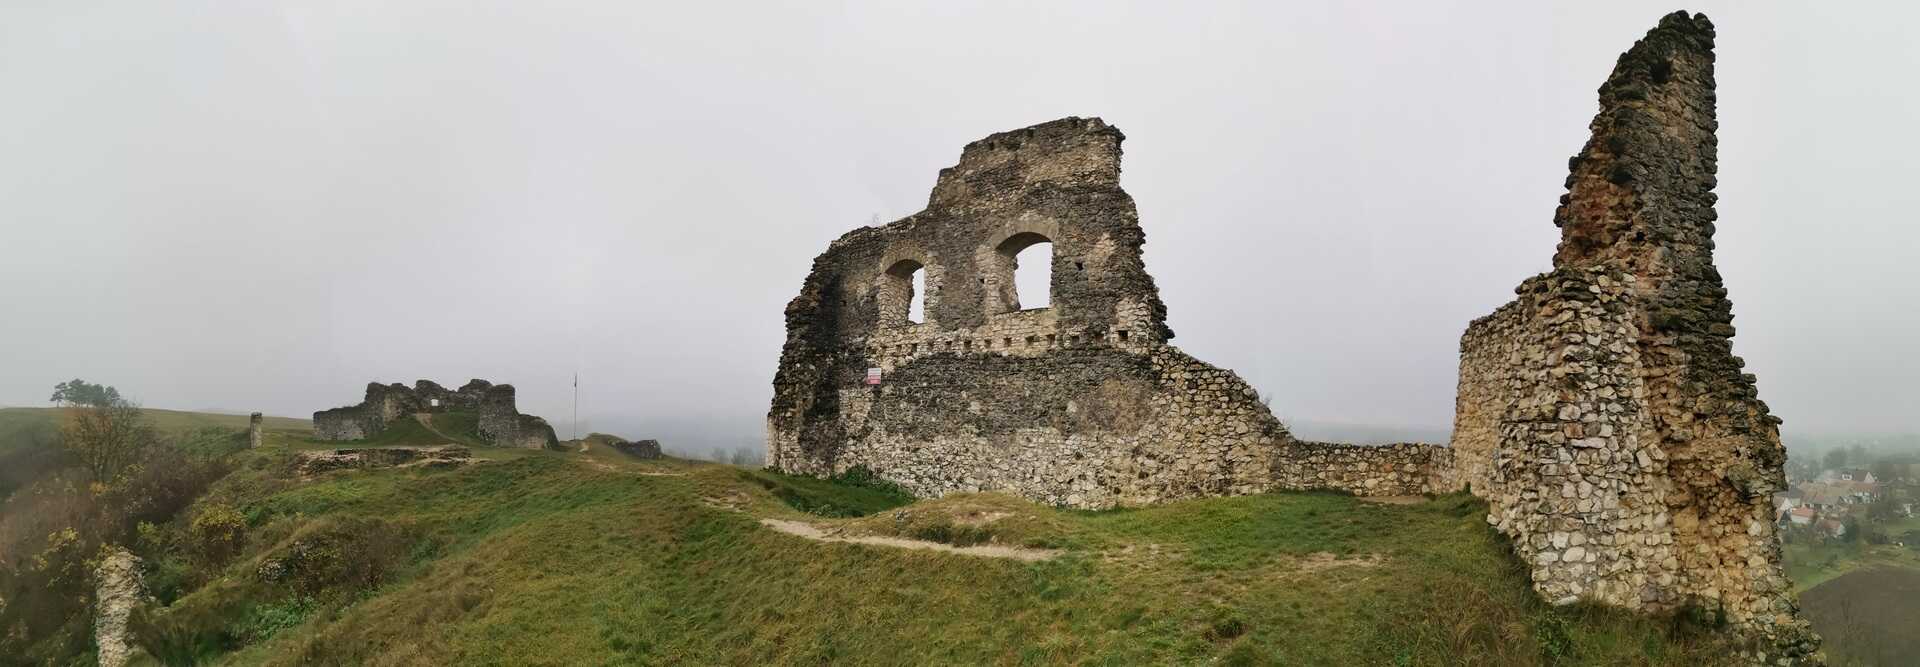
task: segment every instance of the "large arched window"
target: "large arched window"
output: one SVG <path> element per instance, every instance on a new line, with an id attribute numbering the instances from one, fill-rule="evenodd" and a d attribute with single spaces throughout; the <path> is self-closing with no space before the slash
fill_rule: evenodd
<path id="1" fill-rule="evenodd" d="M 1000 301 L 1006 311 L 1050 308 L 1051 302 L 1053 247 L 1050 239 L 1038 233 L 1024 232 L 1008 237 L 996 249 L 1002 260 L 1003 274 L 997 282 L 1002 286 Z"/>
<path id="2" fill-rule="evenodd" d="M 881 323 L 888 326 L 925 322 L 926 271 L 920 262 L 910 259 L 903 259 L 890 266 L 881 277 L 876 297 Z"/>

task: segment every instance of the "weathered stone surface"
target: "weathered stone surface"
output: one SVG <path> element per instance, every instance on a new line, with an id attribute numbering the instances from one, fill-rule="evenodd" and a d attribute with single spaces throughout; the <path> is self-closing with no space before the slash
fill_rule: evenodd
<path id="1" fill-rule="evenodd" d="M 1164 306 L 1140 256 L 1145 237 L 1131 198 L 1119 186 L 1121 132 L 1097 119 L 1068 118 L 988 137 L 965 147 L 958 165 L 941 171 L 926 210 L 884 226 L 858 229 L 839 238 L 816 260 L 801 292 L 787 307 L 787 335 L 768 419 L 768 465 L 786 471 L 825 476 L 863 465 L 920 496 L 991 489 L 1015 492 L 1038 501 L 1080 507 L 1149 503 L 1176 498 L 1261 492 L 1278 488 L 1336 488 L 1367 495 L 1413 495 L 1433 488 L 1434 466 L 1451 460 L 1444 448 L 1427 445 L 1368 447 L 1298 442 L 1235 373 L 1205 364 L 1169 345 Z M 1013 279 L 1015 252 L 1044 240 L 1053 244 L 1050 308 L 1021 310 Z M 907 321 L 915 270 L 926 271 L 926 322 Z M 880 385 L 865 384 L 868 369 L 880 369 Z"/>
<path id="2" fill-rule="evenodd" d="M 1470 324 L 1462 339 L 1453 450 L 1457 480 L 1491 503 L 1490 522 L 1510 537 L 1523 559 L 1535 564 L 1534 587 L 1546 600 L 1591 600 L 1647 611 L 1698 605 L 1722 610 L 1775 662 L 1809 659 L 1817 643 L 1796 610 L 1780 561 L 1768 499 L 1784 485 L 1778 425 L 1731 351 L 1731 305 L 1712 260 L 1716 162 L 1713 27 L 1704 16 L 1674 13 L 1622 56 L 1600 93 L 1600 112 L 1591 124 L 1592 138 L 1570 164 L 1568 191 L 1554 217 L 1563 234 L 1551 272 L 1524 281 L 1515 301 Z"/>
<path id="3" fill-rule="evenodd" d="M 262 443 L 262 429 L 264 417 L 262 413 L 255 412 L 250 415 L 247 435 L 250 448 L 259 448 Z"/>
<path id="4" fill-rule="evenodd" d="M 135 649 L 134 639 L 129 630 L 128 622 L 133 610 L 146 596 L 140 569 L 140 559 L 124 548 L 109 546 L 96 571 L 95 621 L 94 625 L 98 664 L 102 667 L 120 667 L 128 664 Z"/>
<path id="5" fill-rule="evenodd" d="M 315 433 L 322 440 L 360 440 L 381 432 L 392 422 L 415 414 L 460 411 L 477 413 L 479 436 L 498 447 L 556 448 L 560 445 L 551 427 L 543 418 L 519 413 L 516 408 L 515 389 L 510 385 L 497 385 L 475 378 L 458 390 L 449 390 L 429 380 L 418 380 L 413 388 L 397 383 L 389 385 L 368 383 L 364 399 L 360 404 L 316 412 L 313 417 Z"/>

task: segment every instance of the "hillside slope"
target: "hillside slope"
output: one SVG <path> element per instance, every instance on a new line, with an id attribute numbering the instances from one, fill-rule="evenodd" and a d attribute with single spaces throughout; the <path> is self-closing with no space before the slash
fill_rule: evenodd
<path id="1" fill-rule="evenodd" d="M 834 483 L 711 464 L 541 452 L 448 469 L 353 470 L 302 479 L 291 465 L 298 439 L 276 436 L 265 451 L 251 452 L 185 516 L 236 516 L 245 545 L 227 559 L 199 561 L 163 552 L 147 554 L 163 606 L 136 614 L 142 644 L 176 662 L 194 657 L 232 664 L 1190 664 L 1711 664 L 1726 659 L 1687 625 L 1593 609 L 1548 609 L 1528 591 L 1525 573 L 1483 521 L 1484 507 L 1460 496 L 1393 506 L 1326 494 L 1283 494 L 1190 501 L 1145 509 L 1099 512 L 1063 511 L 989 493 L 914 502 L 868 480 Z M 879 536 L 1031 550 L 1043 559 L 1031 561 L 811 539 L 772 530 L 763 519 L 791 521 L 839 537 Z M 198 534 L 183 517 L 176 545 Z"/>
<path id="2" fill-rule="evenodd" d="M 65 408 L 43 408 L 7 407 L 0 409 L 0 451 L 25 443 L 24 435 L 35 431 L 56 429 L 64 418 Z M 155 427 L 164 431 L 178 431 L 202 428 L 216 428 L 242 430 L 248 427 L 249 415 L 241 415 L 154 409 L 142 409 L 143 414 L 154 423 Z M 263 419 L 263 427 L 270 430 L 302 432 L 311 430 L 311 420 L 283 417 L 268 416 Z"/>

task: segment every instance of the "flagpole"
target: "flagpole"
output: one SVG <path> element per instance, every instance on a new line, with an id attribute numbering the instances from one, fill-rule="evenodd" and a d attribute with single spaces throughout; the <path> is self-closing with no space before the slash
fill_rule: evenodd
<path id="1" fill-rule="evenodd" d="M 572 439 L 578 440 L 578 374 L 576 370 L 573 385 L 574 391 L 573 412 Z"/>

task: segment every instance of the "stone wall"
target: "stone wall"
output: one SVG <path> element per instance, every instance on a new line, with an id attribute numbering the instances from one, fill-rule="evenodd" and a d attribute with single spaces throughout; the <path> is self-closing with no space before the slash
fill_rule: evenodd
<path id="1" fill-rule="evenodd" d="M 1280 450 L 1273 463 L 1274 487 L 1282 489 L 1323 489 L 1343 491 L 1360 496 L 1403 496 L 1448 493 L 1459 489 L 1452 476 L 1453 452 L 1449 448 L 1425 443 L 1398 443 L 1386 445 L 1364 445 L 1316 442 L 1296 442 L 1291 446 Z"/>
<path id="2" fill-rule="evenodd" d="M 1119 186 L 1121 132 L 1097 119 L 1068 118 L 989 137 L 966 146 L 958 165 L 941 171 L 927 209 L 899 221 L 846 233 L 817 258 L 800 294 L 786 308 L 788 330 L 768 420 L 768 465 L 789 471 L 824 476 L 863 466 L 921 496 L 992 489 L 1011 491 L 1042 502 L 1081 507 L 1145 504 L 1175 498 L 1261 492 L 1277 488 L 1333 488 L 1374 495 L 1425 492 L 1435 464 L 1448 461 L 1443 448 L 1421 445 L 1374 448 L 1298 443 L 1236 374 L 1202 363 L 1167 343 L 1166 310 L 1140 256 L 1145 237 L 1130 197 Z M 1012 280 L 1018 251 L 1044 241 L 1053 243 L 1050 308 L 1022 309 Z M 925 271 L 925 322 L 907 320 L 915 271 Z M 878 369 L 880 383 L 867 384 L 870 369 Z"/>
<path id="3" fill-rule="evenodd" d="M 1489 502 L 1492 522 L 1532 567 L 1535 590 L 1553 602 L 1589 600 L 1643 610 L 1667 610 L 1693 605 L 1718 609 L 1757 641 L 1753 657 L 1768 662 L 1799 660 L 1812 653 L 1816 641 L 1797 617 L 1772 522 L 1770 495 L 1784 486 L 1778 425 L 1731 351 L 1731 305 L 1712 260 L 1716 161 L 1713 28 L 1704 16 L 1670 15 L 1621 58 L 1603 88 L 1590 142 L 1574 158 L 1555 222 L 1563 231 L 1552 271 L 1523 282 L 1515 301 L 1472 323 L 1462 339 L 1454 449 L 1456 479 Z"/>
<path id="4" fill-rule="evenodd" d="M 557 437 L 544 419 L 519 413 L 516 408 L 515 389 L 510 385 L 497 385 L 475 378 L 457 390 L 449 390 L 429 380 L 418 380 L 415 385 L 368 383 L 362 403 L 313 413 L 313 423 L 317 438 L 324 440 L 361 440 L 379 433 L 396 420 L 423 413 L 472 412 L 477 415 L 478 431 L 482 439 L 497 446 L 532 448 L 558 448 Z"/>

